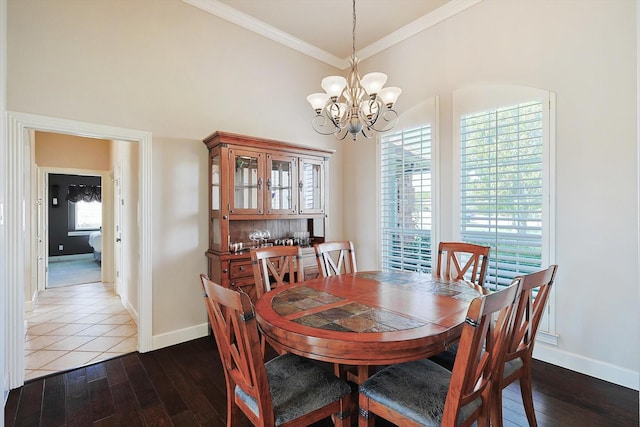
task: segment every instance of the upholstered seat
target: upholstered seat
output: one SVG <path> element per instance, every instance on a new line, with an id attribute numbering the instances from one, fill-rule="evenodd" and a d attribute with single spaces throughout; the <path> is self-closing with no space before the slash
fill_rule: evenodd
<path id="1" fill-rule="evenodd" d="M 389 366 L 376 373 L 359 386 L 360 427 L 372 426 L 375 414 L 400 426 L 470 426 L 476 421 L 480 427 L 489 427 L 490 421 L 493 377 L 503 362 L 506 349 L 507 336 L 513 322 L 513 309 L 520 287 L 520 281 L 516 280 L 512 285 L 500 291 L 475 298 L 470 304 L 462 332 L 458 353 L 452 373 L 428 359 Z M 494 327 L 493 322 L 494 313 L 498 316 Z"/>
<path id="2" fill-rule="evenodd" d="M 268 361 L 265 365 L 272 401 L 275 420 L 275 425 L 279 426 L 332 403 L 340 399 L 351 391 L 349 385 L 335 377 L 331 372 L 301 357 L 288 353 Z M 259 417 L 259 412 L 256 400 L 244 392 L 241 387 L 236 386 L 235 391 L 236 395 Z"/>
<path id="3" fill-rule="evenodd" d="M 451 372 L 444 368 L 423 358 L 423 360 L 390 366 L 364 383 L 359 389 L 360 393 L 385 405 L 394 411 L 401 413 L 419 425 L 430 426 L 442 426 L 442 419 L 451 378 Z M 459 422 L 468 418 L 482 403 L 482 399 L 479 396 L 461 408 L 458 418 Z M 410 391 L 418 391 L 417 396 Z"/>
<path id="4" fill-rule="evenodd" d="M 238 291 L 225 288 L 212 282 L 206 276 L 200 275 L 208 316 L 213 330 L 225 375 L 227 402 L 227 427 L 236 426 L 241 410 L 255 426 L 299 426 L 308 425 L 325 418 L 332 417 L 336 426 L 345 427 L 350 426 L 351 386 L 314 362 L 294 354 L 284 354 L 264 363 L 253 305 L 249 296 Z"/>

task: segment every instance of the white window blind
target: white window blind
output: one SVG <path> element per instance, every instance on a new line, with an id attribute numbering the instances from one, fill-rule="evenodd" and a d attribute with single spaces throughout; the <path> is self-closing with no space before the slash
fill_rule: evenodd
<path id="1" fill-rule="evenodd" d="M 462 240 L 491 246 L 489 265 L 485 285 L 494 288 L 509 285 L 514 277 L 543 269 L 543 178 L 543 110 L 546 106 L 541 100 L 535 100 L 498 108 L 460 115 L 460 234 Z"/>
<path id="2" fill-rule="evenodd" d="M 432 136 L 431 124 L 382 136 L 380 157 L 381 175 L 381 196 L 380 201 L 381 217 L 381 249 L 382 269 L 386 271 L 395 270 L 430 272 L 432 263 L 431 241 L 432 219 Z"/>

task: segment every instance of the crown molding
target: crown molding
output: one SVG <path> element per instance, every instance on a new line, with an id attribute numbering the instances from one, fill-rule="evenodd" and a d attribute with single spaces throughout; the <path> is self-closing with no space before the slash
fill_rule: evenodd
<path id="1" fill-rule="evenodd" d="M 315 46 L 239 11 L 217 0 L 181 0 L 184 2 L 218 17 L 240 26 L 300 52 L 334 67 L 344 70 L 350 66 L 350 57 L 339 58 Z M 483 0 L 452 0 L 434 11 L 419 18 L 414 21 L 358 51 L 357 55 L 360 60 L 368 58 L 390 47 L 453 16 L 482 1 Z"/>
<path id="2" fill-rule="evenodd" d="M 261 35 L 316 59 L 338 68 L 343 69 L 347 68 L 349 64 L 348 60 L 339 58 L 317 47 L 252 17 L 237 10 L 217 0 L 181 0 L 184 2 L 230 22 Z"/>
<path id="3" fill-rule="evenodd" d="M 453 0 L 430 13 L 419 18 L 362 49 L 358 53 L 358 58 L 362 60 L 366 59 L 411 37 L 481 2 L 483 0 Z"/>

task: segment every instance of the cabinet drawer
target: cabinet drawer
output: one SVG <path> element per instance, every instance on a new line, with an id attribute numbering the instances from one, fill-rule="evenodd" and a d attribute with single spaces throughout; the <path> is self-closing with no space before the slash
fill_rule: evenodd
<path id="1" fill-rule="evenodd" d="M 251 260 L 244 260 L 240 261 L 230 261 L 230 278 L 232 279 L 246 277 L 250 276 L 253 281 L 253 272 Z"/>
<path id="2" fill-rule="evenodd" d="M 247 276 L 249 277 L 244 277 L 233 279 L 230 280 L 230 285 L 231 285 L 244 288 L 245 287 L 249 286 L 254 287 L 254 281 L 253 276 Z"/>

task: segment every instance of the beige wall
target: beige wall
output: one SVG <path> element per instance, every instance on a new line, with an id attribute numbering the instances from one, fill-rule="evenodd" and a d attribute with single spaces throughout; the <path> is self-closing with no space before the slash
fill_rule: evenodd
<path id="1" fill-rule="evenodd" d="M 329 239 L 342 236 L 342 143 L 315 133 L 311 127 L 312 112 L 306 100 L 308 94 L 318 89 L 321 78 L 337 71 L 308 57 L 217 18 L 178 0 L 135 0 L 124 2 L 105 1 L 101 2 L 10 0 L 8 4 L 10 40 L 7 53 L 9 61 L 10 110 L 153 132 L 153 241 L 153 336 L 157 337 L 206 323 L 206 316 L 198 290 L 198 275 L 206 271 L 205 255 L 207 230 L 206 209 L 206 149 L 201 140 L 217 129 L 339 150 L 330 162 Z M 171 194 L 168 189 L 185 187 L 179 194 Z"/>
<path id="2" fill-rule="evenodd" d="M 45 167 L 70 168 L 92 170 L 102 170 L 106 171 L 110 170 L 110 158 L 111 142 L 107 140 L 79 137 L 77 136 L 37 131 L 35 134 L 35 161 L 38 166 Z"/>
<path id="3" fill-rule="evenodd" d="M 337 70 L 176 0 L 141 0 L 100 2 L 8 0 L 8 109 L 153 132 L 153 336 L 165 334 L 206 321 L 197 289 L 197 275 L 206 269 L 204 254 L 207 234 L 205 172 L 206 152 L 199 141 L 216 129 L 337 149 L 331 165 L 329 238 L 351 238 L 358 244 L 360 268 L 376 267 L 375 240 L 376 157 L 374 143 L 339 142 L 315 134 L 310 127 L 311 114 L 305 96 L 317 90 L 321 78 Z M 560 344 L 545 353 L 553 362 L 595 375 L 607 370 L 638 378 L 638 327 L 638 293 L 636 121 L 636 2 L 623 0 L 486 0 L 361 64 L 362 73 L 377 70 L 389 73 L 389 83 L 404 89 L 396 108 L 402 113 L 436 96 L 440 97 L 441 211 L 443 238 L 454 229 L 445 212 L 451 209 L 451 121 L 452 93 L 458 87 L 485 82 L 527 85 L 557 92 L 557 213 L 556 260 L 560 265 L 557 284 L 557 327 Z M 182 190 L 181 194 L 171 196 L 168 189 Z"/>
<path id="4" fill-rule="evenodd" d="M 452 94 L 457 88 L 486 83 L 514 84 L 549 90 L 557 94 L 556 175 L 556 211 L 555 260 L 559 265 L 556 290 L 557 347 L 538 343 L 535 356 L 593 375 L 604 376 L 610 371 L 618 379 L 637 388 L 639 343 L 638 244 L 636 97 L 636 2 L 612 0 L 571 1 L 567 0 L 485 0 L 466 11 L 376 56 L 362 65 L 361 72 L 377 70 L 386 72 L 394 84 L 404 89 L 396 108 L 403 112 L 433 96 L 439 97 L 440 208 L 438 215 L 443 239 L 452 238 L 454 226 L 448 214 L 452 208 Z M 360 268 L 376 268 L 375 237 L 368 231 L 376 227 L 376 219 L 370 212 L 376 212 L 375 165 L 375 145 L 351 145 L 345 159 L 345 180 L 353 184 L 345 197 L 345 206 L 351 194 L 357 194 L 357 210 L 345 218 L 345 237 L 354 240 L 364 258 L 358 260 Z M 625 351 L 611 350 L 623 346 Z"/>
<path id="5" fill-rule="evenodd" d="M 136 322 L 139 323 L 138 263 L 139 239 L 138 214 L 139 200 L 139 169 L 138 165 L 139 155 L 138 143 L 127 141 L 113 141 L 111 154 L 112 160 L 112 170 L 114 181 L 114 239 L 119 238 L 120 242 L 114 243 L 114 263 L 116 272 L 113 277 L 116 284 L 116 291 Z"/>

